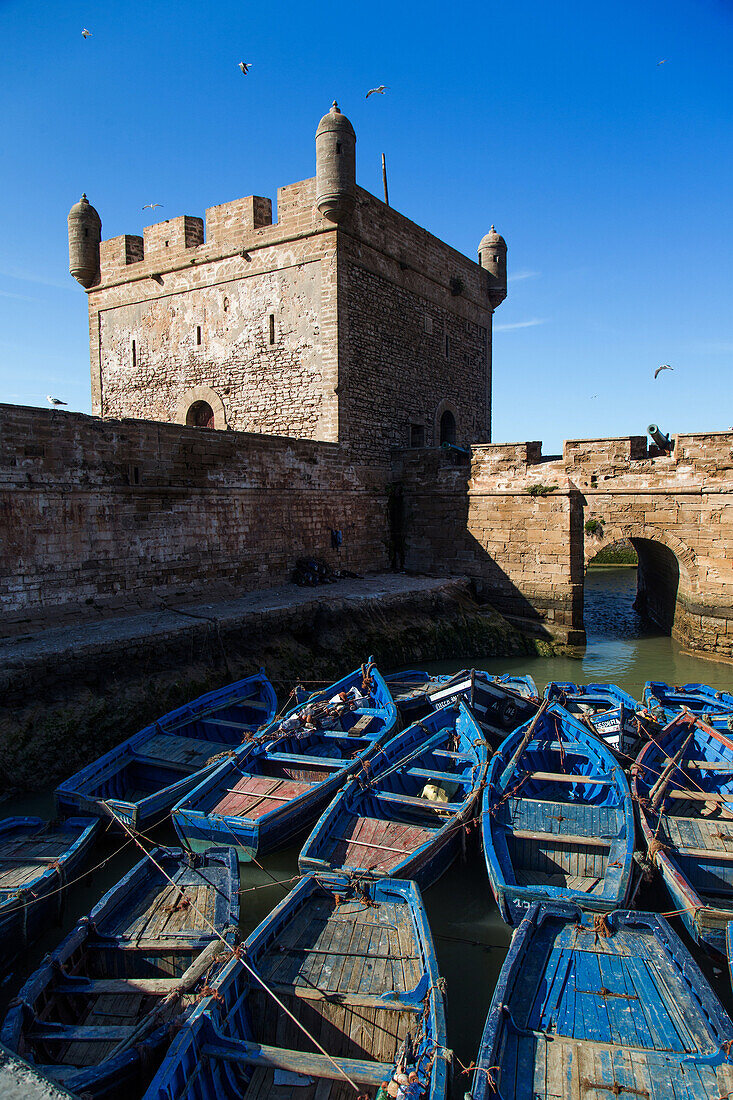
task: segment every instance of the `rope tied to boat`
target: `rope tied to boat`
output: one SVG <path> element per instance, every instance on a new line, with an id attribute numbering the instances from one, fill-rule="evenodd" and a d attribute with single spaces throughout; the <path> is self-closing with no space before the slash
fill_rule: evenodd
<path id="1" fill-rule="evenodd" d="M 204 767 L 208 767 L 218 762 L 235 756 L 236 755 L 234 750 L 227 750 L 211 756 L 205 762 Z"/>
<path id="2" fill-rule="evenodd" d="M 593 931 L 596 937 L 596 941 L 600 938 L 608 938 L 612 936 L 612 931 L 604 913 L 598 913 L 594 915 L 593 924 Z"/>
<path id="3" fill-rule="evenodd" d="M 216 927 L 197 906 L 192 905 L 193 909 L 229 952 L 246 971 L 265 991 L 307 1037 L 313 1044 L 332 1064 L 341 1077 L 359 1094 L 359 1089 L 356 1083 L 346 1072 L 340 1064 L 320 1043 L 266 983 L 254 968 L 248 963 L 243 955 L 238 955 L 235 948 L 230 946 Z M 177 884 L 134 834 L 127 824 L 107 803 L 107 809 L 127 833 L 133 842 L 156 868 L 173 886 Z"/>
<path id="4" fill-rule="evenodd" d="M 669 850 L 669 846 L 665 844 L 655 836 L 648 843 L 648 855 L 652 865 L 655 865 L 655 857 L 660 852 L 665 852 Z"/>
<path id="5" fill-rule="evenodd" d="M 501 1067 L 496 1065 L 486 1068 L 478 1066 L 472 1061 L 468 1066 L 464 1066 L 458 1057 L 454 1055 L 455 1060 L 461 1068 L 459 1071 L 459 1076 L 465 1075 L 471 1073 L 480 1073 L 486 1076 L 488 1086 L 494 1093 L 498 1094 L 499 1089 L 497 1080 L 494 1076 L 494 1072 L 500 1075 L 501 1071 Z"/>

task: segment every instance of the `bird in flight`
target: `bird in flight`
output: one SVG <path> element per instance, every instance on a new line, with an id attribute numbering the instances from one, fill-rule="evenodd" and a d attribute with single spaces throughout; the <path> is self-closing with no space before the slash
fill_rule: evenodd
<path id="1" fill-rule="evenodd" d="M 87 28 L 83 28 L 82 32 L 81 33 L 83 38 L 87 38 L 92 36 L 92 32 L 90 32 Z"/>
<path id="2" fill-rule="evenodd" d="M 243 74 L 243 75 L 247 75 L 252 63 L 247 62 L 243 61 L 240 61 L 238 66 Z"/>
<path id="3" fill-rule="evenodd" d="M 153 209 L 161 207 L 161 209 L 163 204 L 153 203 L 151 204 L 147 204 L 142 207 L 142 210 L 149 209 Z"/>
<path id="4" fill-rule="evenodd" d="M 369 98 L 372 94 L 384 94 L 388 86 L 380 85 L 380 86 L 370 89 L 366 94 L 365 98 Z"/>
<path id="5" fill-rule="evenodd" d="M 656 369 L 654 375 L 655 380 L 660 373 L 665 370 L 674 370 L 674 368 L 667 364 L 663 364 Z"/>
<path id="6" fill-rule="evenodd" d="M 68 404 L 68 403 L 50 395 L 47 395 L 47 400 L 51 406 L 64 406 Z"/>
<path id="7" fill-rule="evenodd" d="M 666 63 L 667 63 L 667 59 L 663 59 L 658 62 L 657 61 L 657 66 L 660 66 Z"/>
<path id="8" fill-rule="evenodd" d="M 598 396 L 598 394 L 593 394 L 595 395 L 591 395 L 590 399 L 596 399 Z"/>

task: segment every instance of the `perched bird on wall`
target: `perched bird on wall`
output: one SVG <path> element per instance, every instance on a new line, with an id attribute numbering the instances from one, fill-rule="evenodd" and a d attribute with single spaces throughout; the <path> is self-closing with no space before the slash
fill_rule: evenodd
<path id="1" fill-rule="evenodd" d="M 674 370 L 674 368 L 667 364 L 663 364 L 655 370 L 654 377 L 656 379 L 660 373 L 665 370 Z"/>
<path id="2" fill-rule="evenodd" d="M 86 28 L 84 28 L 81 33 L 83 38 L 87 38 L 92 36 L 92 32 L 91 32 Z"/>
<path id="3" fill-rule="evenodd" d="M 161 208 L 163 204 L 154 203 L 150 204 L 147 204 L 142 207 L 142 210 L 148 209 L 152 209 Z"/>
<path id="4" fill-rule="evenodd" d="M 247 75 L 252 63 L 247 62 L 243 61 L 240 61 L 238 66 L 243 74 L 243 75 Z"/>
<path id="5" fill-rule="evenodd" d="M 64 406 L 68 404 L 68 403 L 50 395 L 47 395 L 47 399 L 50 405 L 55 407 L 58 406 Z"/>
<path id="6" fill-rule="evenodd" d="M 369 98 L 373 94 L 384 94 L 388 86 L 380 85 L 380 86 L 370 89 L 366 94 L 365 98 Z"/>

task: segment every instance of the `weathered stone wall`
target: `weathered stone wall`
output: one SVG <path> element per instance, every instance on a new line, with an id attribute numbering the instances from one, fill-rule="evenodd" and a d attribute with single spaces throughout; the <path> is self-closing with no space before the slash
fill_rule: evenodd
<path id="1" fill-rule="evenodd" d="M 102 420 L 77 414 L 0 405 L 0 507 L 2 632 L 13 632 L 42 617 L 96 615 L 98 609 L 154 606 L 161 597 L 199 598 L 272 586 L 289 580 L 297 557 L 317 555 L 332 563 L 360 571 L 385 568 L 389 535 L 384 474 L 354 465 L 345 449 L 336 445 L 135 421 Z M 330 529 L 342 529 L 345 543 L 341 552 L 331 549 Z"/>
<path id="2" fill-rule="evenodd" d="M 145 228 L 144 237 L 123 236 L 101 243 L 100 282 L 89 290 L 93 412 L 106 417 L 134 417 L 184 423 L 194 401 L 207 401 L 214 413 L 214 426 L 350 444 L 359 459 L 387 466 L 389 447 L 411 445 L 410 425 L 422 430 L 424 444 L 436 444 L 439 418 L 446 409 L 455 417 L 459 442 L 490 439 L 491 319 L 488 272 L 359 188 L 355 213 L 339 227 L 323 218 L 315 207 L 315 178 L 279 190 L 277 224 L 273 224 L 269 200 L 253 196 L 209 209 L 203 218 L 179 217 Z"/>
<path id="3" fill-rule="evenodd" d="M 399 455 L 393 473 L 402 486 L 405 514 L 405 558 L 408 568 L 450 571 L 477 579 L 490 602 L 502 614 L 529 629 L 547 632 L 568 643 L 583 641 L 582 612 L 582 509 L 579 497 L 553 463 L 542 462 L 539 443 L 473 446 L 470 463 L 457 467 L 450 457 L 428 452 Z"/>
<path id="4" fill-rule="evenodd" d="M 647 446 L 644 437 L 566 441 L 562 458 L 543 458 L 539 442 L 472 447 L 470 465 L 458 470 L 443 458 L 425 453 L 396 456 L 394 475 L 403 488 L 406 563 L 412 568 L 447 569 L 482 580 L 491 603 L 504 614 L 543 626 L 560 637 L 578 640 L 583 631 L 583 567 L 604 547 L 628 538 L 639 553 L 639 603 L 666 629 L 690 648 L 733 657 L 733 435 L 729 433 L 677 435 L 675 448 L 669 456 Z M 585 532 L 586 522 L 595 520 L 593 531 Z"/>
<path id="5" fill-rule="evenodd" d="M 215 412 L 215 427 L 330 441 L 338 439 L 337 348 L 335 227 L 324 221 L 313 207 L 315 180 L 305 180 L 278 191 L 279 221 L 273 226 L 270 200 L 255 195 L 208 209 L 204 220 L 185 216 L 146 227 L 144 238 L 124 236 L 101 243 L 101 281 L 89 291 L 90 336 L 93 412 L 106 417 L 130 417 L 184 423 L 193 401 L 206 400 Z"/>
<path id="6" fill-rule="evenodd" d="M 354 216 L 339 229 L 339 301 L 341 436 L 358 445 L 360 452 L 374 461 L 383 461 L 387 447 L 410 447 L 412 425 L 423 430 L 423 446 L 438 446 L 441 413 L 450 410 L 456 421 L 456 441 L 464 444 L 491 439 L 491 311 L 487 273 L 476 264 L 360 188 Z"/>

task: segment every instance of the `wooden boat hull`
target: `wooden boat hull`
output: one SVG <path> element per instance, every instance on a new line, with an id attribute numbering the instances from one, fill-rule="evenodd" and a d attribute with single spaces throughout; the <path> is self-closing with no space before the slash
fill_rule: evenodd
<path id="1" fill-rule="evenodd" d="M 4 972 L 24 949 L 44 932 L 51 921 L 59 917 L 66 894 L 65 886 L 87 860 L 100 828 L 100 822 L 93 818 L 71 818 L 62 823 L 47 822 L 39 818 L 19 817 L 0 820 L 0 972 Z"/>
<path id="2" fill-rule="evenodd" d="M 145 858 L 111 889 L 26 982 L 4 1020 L 0 1037 L 3 1044 L 38 1067 L 42 1073 L 75 1093 L 97 1098 L 127 1097 L 143 1091 L 170 1041 L 170 1024 L 195 1003 L 195 994 L 175 1001 L 159 1024 L 127 1049 L 114 1053 L 121 1040 L 134 1038 L 133 1031 L 150 1010 L 167 993 L 171 993 L 188 965 L 216 938 L 209 921 L 229 945 L 234 945 L 239 915 L 237 863 L 232 849 L 210 852 L 195 865 L 181 850 L 154 849 L 151 855 L 175 881 L 175 887 Z"/>
<path id="3" fill-rule="evenodd" d="M 672 906 L 693 938 L 719 954 L 726 955 L 726 927 L 733 916 L 733 851 L 729 837 L 733 840 L 733 740 L 689 713 L 674 718 L 654 741 L 647 744 L 638 755 L 632 788 L 640 806 L 639 815 L 643 835 L 672 900 Z M 672 773 L 658 812 L 651 805 L 654 788 L 667 765 L 684 748 L 683 757 Z"/>
<path id="4" fill-rule="evenodd" d="M 179 837 L 195 851 L 205 851 L 208 847 L 226 844 L 235 845 L 241 863 L 282 846 L 312 825 L 339 788 L 393 735 L 397 724 L 397 711 L 387 687 L 379 672 L 373 668 L 370 695 L 342 720 L 346 728 L 319 730 L 306 739 L 277 738 L 278 724 L 266 732 L 273 739 L 250 750 L 243 757 L 225 762 L 174 807 L 173 822 Z M 362 684 L 362 673 L 359 669 L 325 691 L 309 697 L 310 706 Z M 303 704 L 297 704 L 282 721 L 303 710 Z M 360 724 L 365 723 L 363 731 L 354 735 Z"/>
<path id="5" fill-rule="evenodd" d="M 56 805 L 60 814 L 85 813 L 122 822 L 130 829 L 137 830 L 150 825 L 164 816 L 178 800 L 218 766 L 222 754 L 243 752 L 242 739 L 273 719 L 277 706 L 275 692 L 266 676 L 261 672 L 203 696 L 167 714 L 72 776 L 56 789 Z"/>
<path id="6" fill-rule="evenodd" d="M 706 684 L 692 683 L 673 687 L 661 681 L 650 681 L 645 684 L 643 691 L 643 703 L 653 714 L 657 714 L 667 722 L 671 721 L 676 715 L 686 710 L 704 719 L 706 723 L 718 729 L 729 730 L 733 729 L 733 694 L 715 689 Z"/>
<path id="7" fill-rule="evenodd" d="M 393 738 L 371 765 L 368 775 L 351 780 L 322 814 L 298 857 L 300 871 L 365 873 L 413 880 L 425 889 L 444 873 L 465 843 L 465 830 L 475 815 L 487 767 L 488 747 L 476 722 L 463 701 L 456 706 L 438 710 Z M 450 802 L 435 802 L 420 794 L 427 785 L 447 784 L 451 791 Z"/>
<path id="8" fill-rule="evenodd" d="M 665 921 L 658 914 L 618 911 L 608 915 L 602 925 L 575 906 L 549 904 L 533 906 L 514 936 L 492 998 L 469 1095 L 473 1100 L 546 1098 L 550 1100 L 576 1100 L 580 1097 L 641 1096 L 648 1100 L 700 1100 L 727 1095 L 733 1086 L 730 1052 L 733 1024 L 684 945 Z"/>
<path id="9" fill-rule="evenodd" d="M 461 698 L 470 707 L 483 731 L 496 744 L 496 738 L 502 738 L 532 718 L 537 711 L 539 703 L 536 693 L 536 687 L 530 677 L 490 676 L 483 671 L 470 669 L 457 673 L 428 692 L 428 703 L 432 708 L 439 709 L 451 705 Z M 530 693 L 531 687 L 535 689 L 534 694 Z"/>
<path id="10" fill-rule="evenodd" d="M 551 701 L 556 701 L 578 720 L 586 720 L 597 735 L 615 751 L 624 756 L 631 754 L 638 745 L 639 731 L 636 715 L 641 706 L 639 702 L 616 685 L 595 683 L 584 685 L 563 681 L 552 681 L 546 685 L 544 697 Z"/>
<path id="11" fill-rule="evenodd" d="M 428 708 L 427 692 L 433 686 L 449 678 L 445 676 L 432 676 L 427 672 L 419 670 L 404 670 L 384 677 L 399 712 L 404 715 L 414 716 L 416 711 Z"/>
<path id="12" fill-rule="evenodd" d="M 601 913 L 623 906 L 630 890 L 634 844 L 634 812 L 628 782 L 609 748 L 556 704 L 551 704 L 539 719 L 532 738 L 525 744 L 528 727 L 508 737 L 489 763 L 483 799 L 482 828 L 484 852 L 490 884 L 504 921 L 517 925 L 535 901 L 571 902 Z"/>
<path id="13" fill-rule="evenodd" d="M 331 1057 L 315 1051 L 313 1043 L 238 961 L 233 958 L 213 984 L 213 994 L 189 1016 L 143 1100 L 181 1100 L 181 1084 L 196 1075 L 197 1097 L 224 1100 L 273 1095 L 285 1100 L 353 1100 L 353 1091 L 341 1071 L 372 1094 L 380 1083 L 391 1075 L 408 1029 L 418 1036 L 412 1058 L 424 1086 L 425 1100 L 446 1100 L 448 1081 L 444 1009 L 433 945 L 416 885 L 393 879 L 367 884 L 342 876 L 307 875 L 247 940 L 244 960 L 311 1034 L 317 1036 Z M 274 1083 L 275 1073 L 299 1074 Z"/>

